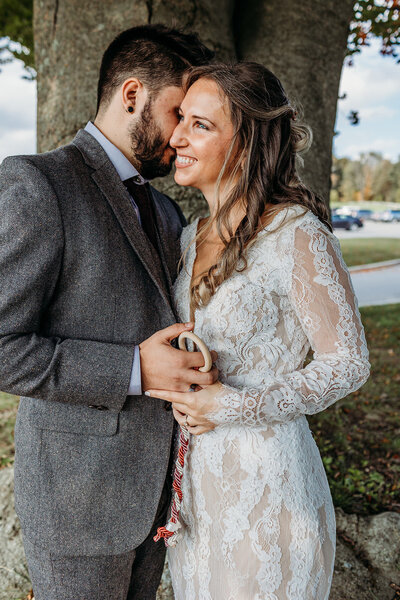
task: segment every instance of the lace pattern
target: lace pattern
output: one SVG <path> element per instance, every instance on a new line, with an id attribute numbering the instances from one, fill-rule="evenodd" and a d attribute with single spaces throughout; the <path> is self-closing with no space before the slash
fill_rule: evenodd
<path id="1" fill-rule="evenodd" d="M 348 270 L 342 259 L 338 241 L 311 212 L 297 206 L 283 211 L 261 232 L 248 252 L 248 269 L 235 273 L 220 286 L 208 305 L 195 312 L 195 331 L 218 355 L 217 365 L 223 386 L 218 396 L 218 409 L 208 417 L 219 426 L 207 434 L 192 437 L 184 471 L 181 516 L 183 536 L 177 548 L 167 549 L 176 600 L 323 600 L 329 597 L 335 553 L 335 518 L 331 495 L 320 455 L 304 415 L 320 412 L 363 384 L 369 373 L 368 350 Z M 194 245 L 188 250 L 187 265 L 175 282 L 174 292 L 177 309 L 182 320 L 189 320 L 189 287 L 195 252 Z M 195 235 L 197 220 L 182 231 L 182 250 L 186 248 Z M 315 359 L 303 368 L 310 345 Z"/>

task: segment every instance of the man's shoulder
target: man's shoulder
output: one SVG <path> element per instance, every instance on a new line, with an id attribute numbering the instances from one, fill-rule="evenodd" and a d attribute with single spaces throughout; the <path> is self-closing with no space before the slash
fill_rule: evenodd
<path id="1" fill-rule="evenodd" d="M 36 170 L 46 174 L 62 169 L 64 166 L 69 168 L 71 164 L 82 160 L 78 149 L 71 143 L 46 152 L 35 154 L 10 156 L 4 159 L 2 166 L 2 170 L 28 170 L 26 171 Z"/>
<path id="2" fill-rule="evenodd" d="M 186 226 L 187 222 L 181 208 L 178 203 L 169 196 L 157 190 L 157 189 L 150 185 L 151 190 L 154 198 L 158 206 L 162 209 L 167 213 L 167 217 L 171 218 L 178 217 L 179 220 L 182 227 Z"/>

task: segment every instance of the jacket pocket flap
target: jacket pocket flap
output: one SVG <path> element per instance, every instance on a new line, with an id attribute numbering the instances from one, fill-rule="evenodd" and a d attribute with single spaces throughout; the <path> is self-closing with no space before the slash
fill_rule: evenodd
<path id="1" fill-rule="evenodd" d="M 119 417 L 119 413 L 107 410 L 99 410 L 79 405 L 70 405 L 59 402 L 22 397 L 20 403 L 19 411 L 25 416 L 30 423 L 36 427 L 43 429 L 64 432 L 102 436 L 112 436 L 117 432 Z"/>

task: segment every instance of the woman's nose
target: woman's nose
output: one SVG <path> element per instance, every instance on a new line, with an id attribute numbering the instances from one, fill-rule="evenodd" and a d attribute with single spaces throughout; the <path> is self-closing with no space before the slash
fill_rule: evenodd
<path id="1" fill-rule="evenodd" d="M 179 122 L 175 128 L 170 139 L 169 144 L 170 146 L 174 148 L 181 147 L 185 145 L 185 139 L 183 130 L 183 126 L 182 122 Z"/>

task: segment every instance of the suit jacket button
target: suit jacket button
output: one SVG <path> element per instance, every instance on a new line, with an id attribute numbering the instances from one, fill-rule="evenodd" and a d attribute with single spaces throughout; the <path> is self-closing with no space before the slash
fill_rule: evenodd
<path id="1" fill-rule="evenodd" d="M 166 411 L 170 411 L 172 410 L 172 406 L 171 402 L 167 401 L 165 401 L 164 404 L 164 408 Z"/>
<path id="2" fill-rule="evenodd" d="M 98 410 L 108 410 L 108 407 L 103 405 L 89 405 L 89 408 L 94 408 Z"/>

